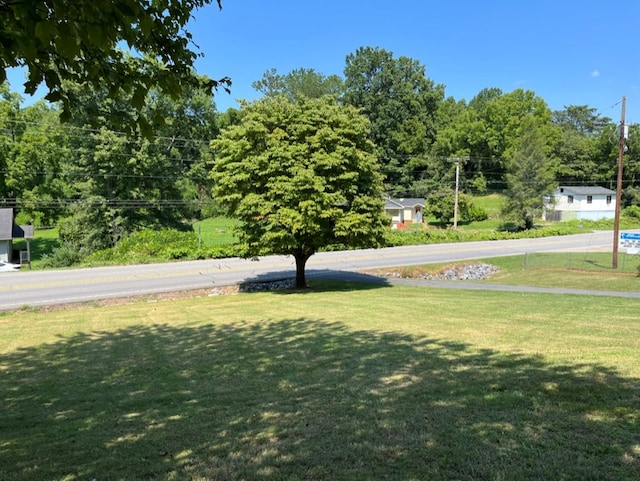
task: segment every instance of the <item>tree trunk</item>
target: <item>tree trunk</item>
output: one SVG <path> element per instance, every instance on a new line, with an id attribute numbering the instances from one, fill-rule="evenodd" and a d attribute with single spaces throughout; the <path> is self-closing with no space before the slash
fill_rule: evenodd
<path id="1" fill-rule="evenodd" d="M 295 259 L 296 264 L 296 268 L 295 289 L 303 289 L 307 288 L 305 271 L 306 263 L 309 258 L 314 252 L 307 252 L 302 249 L 299 249 L 293 254 Z"/>

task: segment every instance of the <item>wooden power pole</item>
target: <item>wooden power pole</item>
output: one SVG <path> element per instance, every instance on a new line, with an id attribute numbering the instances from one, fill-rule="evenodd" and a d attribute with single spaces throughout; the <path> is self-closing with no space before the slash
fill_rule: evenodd
<path id="1" fill-rule="evenodd" d="M 621 119 L 619 137 L 619 145 L 618 168 L 617 178 L 616 203 L 614 225 L 613 252 L 612 266 L 613 270 L 618 268 L 618 256 L 619 234 L 619 230 L 621 206 L 622 182 L 623 170 L 623 162 L 626 140 L 625 112 L 626 106 L 626 96 L 623 96 L 622 100 Z"/>

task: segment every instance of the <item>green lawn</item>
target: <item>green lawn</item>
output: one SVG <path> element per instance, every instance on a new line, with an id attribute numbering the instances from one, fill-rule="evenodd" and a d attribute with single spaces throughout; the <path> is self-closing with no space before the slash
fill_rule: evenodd
<path id="1" fill-rule="evenodd" d="M 609 291 L 640 291 L 640 277 L 638 277 L 638 267 L 640 259 L 637 255 L 618 254 L 618 270 L 612 270 L 612 253 L 545 253 L 487 259 L 481 260 L 499 267 L 500 272 L 490 278 L 487 282 L 515 285 L 524 285 L 546 287 L 554 287 Z"/>
<path id="2" fill-rule="evenodd" d="M 600 297 L 485 292 L 317 283 L 307 292 L 245 294 L 166 301 L 142 301 L 115 307 L 91 306 L 48 312 L 19 311 L 0 315 L 0 477 L 3 481 L 62 480 L 378 480 L 637 480 L 640 472 L 640 300 Z"/>
<path id="3" fill-rule="evenodd" d="M 504 204 L 506 199 L 505 195 L 499 194 L 493 193 L 495 194 L 490 194 L 474 196 L 472 197 L 472 201 L 474 205 L 483 209 L 488 213 L 490 219 L 499 217 Z"/>
<path id="4" fill-rule="evenodd" d="M 32 266 L 34 268 L 40 268 L 40 261 L 43 255 L 52 253 L 55 248 L 59 247 L 60 243 L 58 237 L 58 228 L 52 229 L 35 229 L 34 235 L 34 239 L 29 240 L 29 247 L 31 252 Z M 19 239 L 14 242 L 14 249 L 23 250 L 27 249 L 26 239 Z"/>
<path id="5" fill-rule="evenodd" d="M 237 220 L 225 217 L 213 217 L 197 222 L 193 224 L 193 229 L 200 237 L 203 245 L 210 247 L 233 244 L 237 242 L 237 238 L 233 230 L 239 225 Z"/>

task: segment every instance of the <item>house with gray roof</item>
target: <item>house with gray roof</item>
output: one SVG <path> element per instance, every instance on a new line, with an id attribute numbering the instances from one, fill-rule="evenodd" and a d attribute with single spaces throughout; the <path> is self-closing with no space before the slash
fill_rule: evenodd
<path id="1" fill-rule="evenodd" d="M 27 239 L 27 250 L 29 250 L 29 244 L 28 240 L 33 238 L 33 226 L 27 225 L 19 226 L 14 224 L 13 208 L 0 208 L 0 261 L 12 263 L 21 259 L 14 259 L 13 250 L 13 240 L 19 238 L 23 238 Z M 27 261 L 30 257 L 29 252 L 27 252 Z"/>
<path id="2" fill-rule="evenodd" d="M 391 217 L 393 227 L 399 224 L 416 223 L 422 223 L 425 206 L 425 199 L 421 198 L 387 198 L 385 202 L 385 210 Z"/>
<path id="3" fill-rule="evenodd" d="M 598 186 L 559 186 L 553 194 L 545 198 L 543 214 L 543 219 L 550 221 L 562 221 L 576 219 L 592 220 L 607 219 L 612 219 L 615 217 L 616 205 L 616 191 Z"/>

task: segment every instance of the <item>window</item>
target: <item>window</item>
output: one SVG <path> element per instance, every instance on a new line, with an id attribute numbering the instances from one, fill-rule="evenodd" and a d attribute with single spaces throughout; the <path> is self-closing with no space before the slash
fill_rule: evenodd
<path id="1" fill-rule="evenodd" d="M 571 204 L 573 203 L 574 199 L 575 198 L 571 195 L 568 195 L 567 200 L 568 203 Z"/>
<path id="2" fill-rule="evenodd" d="M 612 196 L 610 195 L 609 194 L 606 198 L 606 202 L 607 204 L 611 204 L 612 200 Z"/>
<path id="3" fill-rule="evenodd" d="M 591 204 L 593 200 L 593 196 L 589 195 L 587 197 L 587 204 Z"/>

